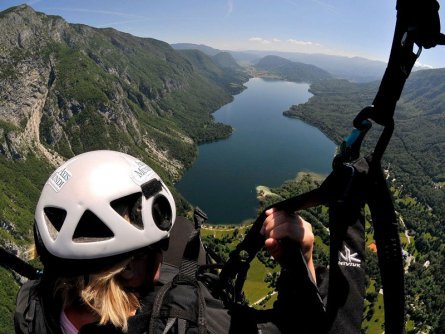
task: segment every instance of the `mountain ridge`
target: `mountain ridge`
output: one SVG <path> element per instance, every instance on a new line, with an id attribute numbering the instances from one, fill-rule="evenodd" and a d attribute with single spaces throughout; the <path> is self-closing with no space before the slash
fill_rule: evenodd
<path id="1" fill-rule="evenodd" d="M 257 71 L 266 71 L 269 73 L 275 74 L 289 81 L 311 83 L 332 78 L 332 76 L 327 72 L 318 67 L 298 62 L 294 62 L 278 56 L 269 55 L 260 59 L 258 63 L 254 66 Z"/>
<path id="2" fill-rule="evenodd" d="M 180 112 L 185 117 L 195 111 L 193 98 L 197 90 L 192 85 L 204 85 L 215 98 L 199 111 L 202 123 L 207 124 L 207 134 L 200 124 L 191 130 L 187 124 L 176 124 L 175 135 L 184 138 L 182 142 L 188 145 L 192 140 L 198 142 L 212 140 L 218 137 L 210 128 L 220 129 L 226 137 L 230 132 L 228 127 L 212 123 L 211 112 L 230 100 L 233 87 L 229 87 L 230 79 L 240 88 L 246 76 L 222 78 L 222 74 L 211 77 L 197 72 L 186 58 L 171 48 L 167 43 L 153 39 L 136 37 L 110 29 L 97 29 L 82 25 L 66 23 L 62 18 L 34 12 L 30 6 L 17 6 L 1 14 L 4 34 L 0 41 L 3 49 L 1 63 L 4 90 L 0 106 L 0 114 L 3 120 L 19 128 L 25 122 L 33 136 L 15 134 L 20 138 L 13 140 L 10 130 L 1 148 L 9 157 L 18 156 L 21 150 L 26 152 L 25 143 L 36 142 L 47 155 L 52 155 L 56 165 L 61 159 L 52 151 L 63 150 L 62 156 L 69 157 L 79 152 L 72 143 L 67 141 L 68 131 L 86 149 L 95 147 L 75 134 L 75 129 L 69 127 L 68 121 L 74 119 L 78 123 L 83 112 L 93 114 L 98 123 L 115 124 L 106 128 L 109 137 L 114 125 L 127 132 L 124 128 L 130 126 L 141 142 L 146 141 L 140 127 L 140 117 L 153 119 L 169 127 L 178 120 L 171 115 Z M 181 95 L 188 91 L 190 111 L 176 105 L 176 95 Z M 50 120 L 54 121 L 51 129 L 44 127 L 39 132 L 38 119 L 48 125 Z M 174 160 L 174 156 L 165 156 L 165 161 Z M 15 84 L 18 90 L 8 89 Z M 93 113 L 91 105 L 100 113 Z M 96 115 L 100 115 L 105 119 L 99 120 Z M 162 148 L 151 152 L 161 152 Z M 179 107 L 174 111 L 172 106 Z M 18 80 L 13 84 L 12 79 Z"/>
<path id="3" fill-rule="evenodd" d="M 203 44 L 199 45 L 191 43 L 178 43 L 171 45 L 175 48 L 182 49 L 197 49 L 211 56 L 213 56 L 222 51 L 230 53 L 238 63 L 245 65 L 254 65 L 266 56 L 276 56 L 293 61 L 316 66 L 330 73 L 333 77 L 347 80 L 355 82 L 366 82 L 380 80 L 386 68 L 386 62 L 368 59 L 363 57 L 351 57 L 311 53 L 270 51 L 247 50 L 243 51 L 221 50 L 216 49 Z"/>
<path id="4" fill-rule="evenodd" d="M 223 51 L 231 54 L 237 62 L 246 66 L 251 66 L 256 64 L 262 57 L 273 55 L 293 61 L 316 66 L 330 73 L 335 78 L 342 79 L 346 79 L 350 81 L 359 83 L 370 82 L 381 79 L 387 66 L 387 61 L 369 59 L 364 57 L 356 56 L 344 56 L 315 53 L 289 52 L 281 51 L 271 51 L 249 50 L 240 51 L 226 50 L 220 50 L 202 44 L 184 43 L 171 44 L 174 48 L 183 49 L 197 49 L 211 56 Z M 412 71 L 424 70 L 428 68 L 416 65 Z"/>

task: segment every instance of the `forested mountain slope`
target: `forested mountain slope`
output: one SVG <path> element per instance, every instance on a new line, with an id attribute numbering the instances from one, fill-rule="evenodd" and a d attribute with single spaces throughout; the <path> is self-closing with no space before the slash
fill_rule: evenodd
<path id="1" fill-rule="evenodd" d="M 254 68 L 259 71 L 266 71 L 270 73 L 275 74 L 289 81 L 311 83 L 323 80 L 330 79 L 332 76 L 327 72 L 313 65 L 290 61 L 290 60 L 277 56 L 266 56 L 258 61 Z"/>
<path id="2" fill-rule="evenodd" d="M 176 180 L 185 168 L 190 166 L 196 155 L 196 144 L 229 136 L 232 128 L 214 122 L 211 113 L 232 99 L 232 95 L 243 89 L 242 83 L 249 77 L 241 71 L 228 71 L 223 69 L 208 56 L 201 52 L 192 56 L 176 51 L 167 44 L 158 40 L 136 37 L 110 29 L 95 29 L 87 26 L 69 24 L 61 18 L 37 13 L 27 6 L 19 6 L 0 13 L 0 118 L 0 158 L 4 176 L 22 168 L 28 171 L 30 163 L 35 164 L 36 177 L 32 178 L 29 172 L 21 174 L 39 189 L 48 170 L 62 161 L 82 152 L 97 149 L 116 149 L 137 155 L 149 162 L 169 180 Z M 12 186 L 1 193 L 5 198 L 1 205 L 8 211 L 11 206 L 28 207 L 11 201 L 16 191 Z M 1 187 L 7 187 L 9 181 L 5 178 Z M 11 223 L 2 210 L 6 223 Z"/>
<path id="3" fill-rule="evenodd" d="M 418 197 L 422 202 L 434 208 L 437 213 L 445 215 L 445 190 L 443 186 L 445 166 L 445 69 L 419 71 L 412 74 L 407 82 L 395 114 L 396 125 L 395 132 L 384 158 L 386 162 L 391 162 L 398 178 L 398 182 L 404 186 L 406 190 Z M 352 127 L 352 120 L 362 108 L 372 103 L 378 88 L 378 82 L 366 84 L 355 84 L 340 80 L 328 80 L 311 85 L 311 91 L 314 95 L 307 104 L 292 107 L 285 115 L 301 118 L 317 126 L 329 136 L 338 142 L 349 133 Z M 375 144 L 376 137 L 379 133 L 378 129 L 373 129 L 365 145 L 368 150 Z"/>
<path id="4" fill-rule="evenodd" d="M 9 127 L 27 125 L 33 140 L 42 144 L 41 151 L 55 150 L 63 157 L 68 157 L 81 151 L 107 146 L 126 150 L 136 146 L 147 146 L 152 148 L 151 153 L 165 151 L 164 162 L 178 160 L 180 164 L 188 165 L 193 157 L 190 139 L 200 142 L 226 136 L 231 132 L 228 127 L 213 123 L 210 112 L 231 99 L 228 89 L 228 79 L 221 76 L 222 72 L 211 76 L 203 75 L 207 68 L 201 71 L 187 59 L 164 42 L 145 38 L 139 38 L 110 29 L 95 29 L 81 25 L 70 25 L 60 18 L 36 13 L 29 7 L 19 7 L 1 13 L 0 27 L 3 33 L 0 38 L 1 52 L 1 75 L 2 91 L 0 103 L 0 112 L 2 119 Z M 7 145 L 2 145 L 6 155 L 13 156 L 16 143 L 6 139 Z M 239 85 L 246 78 L 229 78 Z M 179 171 L 173 164 L 170 168 L 172 173 Z M 58 154 L 50 153 L 56 160 Z M 82 124 L 82 136 L 78 131 Z M 156 136 L 156 144 L 152 139 Z M 168 152 L 174 149 L 178 152 Z"/>
<path id="5" fill-rule="evenodd" d="M 445 269 L 445 140 L 445 69 L 419 71 L 412 74 L 407 82 L 395 113 L 395 132 L 385 155 L 383 165 L 389 173 L 393 191 L 397 196 L 395 201 L 397 213 L 400 218 L 401 231 L 406 229 L 411 236 L 410 254 L 415 260 L 407 267 L 406 280 L 407 305 L 408 314 L 417 326 L 423 330 L 429 326 L 440 329 L 445 320 L 445 284 L 443 280 Z M 299 118 L 318 127 L 338 143 L 351 131 L 353 119 L 362 108 L 372 103 L 378 88 L 378 82 L 367 84 L 353 84 L 347 81 L 329 80 L 311 85 L 311 91 L 314 95 L 306 104 L 292 107 L 285 115 Z M 378 125 L 367 137 L 362 152 L 370 152 L 376 143 L 377 137 L 380 133 Z"/>

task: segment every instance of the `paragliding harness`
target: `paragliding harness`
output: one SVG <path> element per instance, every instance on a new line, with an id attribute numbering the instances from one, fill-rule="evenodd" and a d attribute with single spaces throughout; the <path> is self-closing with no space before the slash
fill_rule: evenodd
<path id="1" fill-rule="evenodd" d="M 223 288 L 236 301 L 242 300 L 242 289 L 250 263 L 264 244 L 264 238 L 260 233 L 267 209 L 272 208 L 293 212 L 321 205 L 329 206 L 330 250 L 329 273 L 329 283 L 324 302 L 318 301 L 316 297 L 310 305 L 311 310 L 325 316 L 325 333 L 360 333 L 361 327 L 365 288 L 365 270 L 364 266 L 365 244 L 365 230 L 364 207 L 368 204 L 371 214 L 384 293 L 385 317 L 385 333 L 403 333 L 405 321 L 404 316 L 404 268 L 397 221 L 391 196 L 381 166 L 381 160 L 394 130 L 394 111 L 406 81 L 423 47 L 428 48 L 445 43 L 445 36 L 440 33 L 440 23 L 438 13 L 439 5 L 436 0 L 418 1 L 399 0 L 397 4 L 397 21 L 389 61 L 378 91 L 372 105 L 363 109 L 353 121 L 354 128 L 351 133 L 343 142 L 333 162 L 333 170 L 319 188 L 275 204 L 265 209 L 255 222 L 245 238 L 231 254 L 220 275 L 221 282 L 227 282 Z M 367 157 L 360 157 L 360 149 L 363 139 L 372 125 L 371 119 L 384 127 L 373 152 Z M 308 278 L 306 264 L 301 253 L 287 240 L 285 244 L 287 257 L 294 261 L 292 265 L 300 270 L 301 275 Z M 417 52 L 413 52 L 414 45 L 418 46 Z"/>
<path id="2" fill-rule="evenodd" d="M 283 267 L 300 277 L 311 298 L 304 301 L 304 310 L 314 319 L 320 319 L 324 324 L 323 333 L 359 333 L 362 319 L 365 285 L 364 255 L 365 251 L 365 231 L 364 206 L 368 204 L 371 214 L 384 294 L 385 316 L 385 333 L 404 333 L 404 270 L 397 221 L 392 200 L 381 167 L 381 159 L 390 140 L 394 129 L 393 115 L 405 83 L 423 47 L 428 48 L 445 43 L 445 37 L 441 34 L 438 13 L 439 6 L 436 0 L 425 0 L 419 1 L 399 0 L 397 4 L 398 15 L 389 62 L 373 104 L 363 109 L 354 120 L 352 132 L 343 142 L 333 162 L 333 170 L 319 188 L 270 206 L 280 210 L 293 212 L 321 205 L 329 206 L 330 248 L 329 275 L 327 295 L 320 294 L 309 273 L 306 263 L 298 246 L 287 240 L 283 241 L 284 252 Z M 250 263 L 264 244 L 264 238 L 260 232 L 267 208 L 256 220 L 244 239 L 230 255 L 219 275 L 218 284 L 213 286 L 215 295 L 219 295 L 225 302 L 234 305 L 243 301 L 242 289 Z M 150 323 L 152 333 L 159 327 L 163 333 L 168 326 L 183 327 L 184 322 L 169 314 L 162 319 L 161 307 L 166 296 L 179 293 L 182 286 L 194 286 L 196 291 L 201 289 L 195 275 L 197 271 L 196 253 L 199 236 L 198 227 L 185 250 L 183 263 L 171 282 L 165 285 L 155 304 Z M 2 264 L 31 279 L 39 277 L 40 273 L 24 262 L 0 248 L 0 259 Z M 360 158 L 360 149 L 363 139 L 372 125 L 371 120 L 383 126 L 383 130 L 372 154 Z M 203 332 L 206 322 L 201 308 L 204 304 L 202 296 L 197 296 L 201 305 L 194 309 L 197 316 L 197 332 Z M 413 53 L 414 44 L 420 48 Z"/>

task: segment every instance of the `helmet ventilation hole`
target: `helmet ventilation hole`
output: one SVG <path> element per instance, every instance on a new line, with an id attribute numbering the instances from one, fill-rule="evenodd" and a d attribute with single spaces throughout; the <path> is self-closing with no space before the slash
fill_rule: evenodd
<path id="1" fill-rule="evenodd" d="M 45 221 L 47 225 L 49 233 L 52 239 L 54 240 L 58 237 L 57 236 L 61 229 L 67 215 L 67 214 L 66 210 L 54 207 L 45 207 L 44 209 L 45 217 Z"/>
<path id="2" fill-rule="evenodd" d="M 88 210 L 87 209 L 82 216 L 77 226 L 73 236 L 73 241 L 78 243 L 91 242 L 95 242 L 110 239 L 114 237 L 113 233 L 95 214 Z"/>
<path id="3" fill-rule="evenodd" d="M 152 213 L 153 219 L 158 228 L 163 231 L 167 231 L 171 229 L 172 223 L 172 209 L 168 200 L 165 196 L 161 195 L 157 195 L 153 201 L 152 208 Z"/>
<path id="4" fill-rule="evenodd" d="M 113 201 L 110 204 L 113 209 L 122 217 L 138 229 L 143 230 L 144 226 L 142 219 L 142 194 L 141 192 L 135 193 L 121 198 Z"/>

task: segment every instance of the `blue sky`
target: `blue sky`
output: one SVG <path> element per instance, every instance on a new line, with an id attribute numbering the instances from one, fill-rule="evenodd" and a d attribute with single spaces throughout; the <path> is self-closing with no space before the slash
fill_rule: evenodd
<path id="1" fill-rule="evenodd" d="M 348 56 L 358 56 L 386 61 L 388 59 L 396 15 L 395 0 L 161 0 L 70 0 L 32 0 L 26 2 L 36 10 L 47 14 L 60 15 L 70 23 L 81 23 L 96 27 L 110 27 L 142 37 L 151 37 L 170 43 L 185 42 L 208 45 L 219 49 L 232 50 L 270 50 L 313 53 L 323 53 Z M 445 67 L 445 46 L 423 51 L 419 60 L 421 64 L 434 67 Z M 12 0 L 0 0 L 0 11 L 25 2 Z M 442 21 L 445 27 L 445 6 L 440 12 Z"/>

